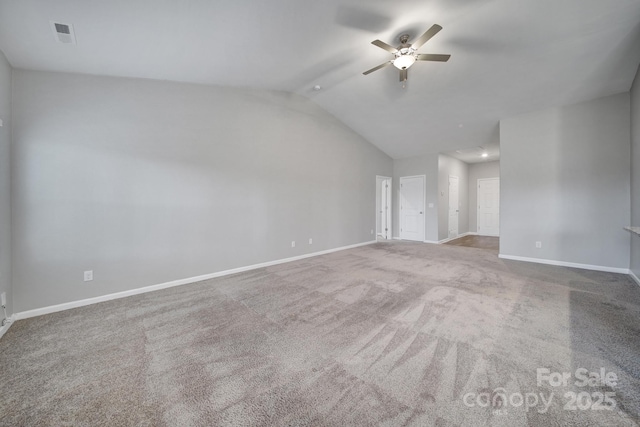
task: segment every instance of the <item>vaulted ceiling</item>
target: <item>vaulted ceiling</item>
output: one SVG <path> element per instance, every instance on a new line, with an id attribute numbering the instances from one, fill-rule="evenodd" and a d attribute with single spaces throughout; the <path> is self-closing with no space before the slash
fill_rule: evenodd
<path id="1" fill-rule="evenodd" d="M 562 105 L 628 91 L 640 61 L 640 0 L 395 0 L 391 1 L 321 0 L 245 0 L 223 1 L 199 0 L 0 0 L 0 48 L 15 68 L 143 78 L 288 91 L 309 97 L 395 159 L 497 143 L 499 119 L 551 106 Z M 423 53 L 447 53 L 453 55 L 448 63 L 420 62 L 410 68 L 406 89 L 398 81 L 398 71 L 390 66 L 364 77 L 362 72 L 392 58 L 390 53 L 370 44 L 375 38 L 397 46 L 399 34 L 407 33 L 416 38 L 435 23 L 445 28 L 419 50 Z M 77 40 L 75 46 L 56 42 L 49 21 L 73 24 Z"/>

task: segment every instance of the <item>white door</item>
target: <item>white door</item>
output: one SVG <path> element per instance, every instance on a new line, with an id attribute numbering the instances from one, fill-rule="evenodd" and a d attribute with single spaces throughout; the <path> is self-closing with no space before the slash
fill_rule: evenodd
<path id="1" fill-rule="evenodd" d="M 404 240 L 424 241 L 424 228 L 425 224 L 424 213 L 425 187 L 425 176 L 415 176 L 411 177 L 400 177 L 400 238 Z"/>
<path id="2" fill-rule="evenodd" d="M 384 179 L 381 184 L 381 193 L 380 198 L 381 202 L 380 211 L 380 230 L 379 235 L 386 239 L 390 238 L 389 234 L 390 230 L 390 207 L 391 185 L 391 179 Z"/>
<path id="3" fill-rule="evenodd" d="M 450 238 L 458 236 L 459 212 L 459 182 L 458 177 L 454 176 L 449 176 L 449 193 L 448 236 Z"/>
<path id="4" fill-rule="evenodd" d="M 500 193 L 500 183 L 499 178 L 492 178 L 488 179 L 478 179 L 478 200 L 477 223 L 477 230 L 479 235 L 492 236 L 499 236 L 499 215 Z"/>

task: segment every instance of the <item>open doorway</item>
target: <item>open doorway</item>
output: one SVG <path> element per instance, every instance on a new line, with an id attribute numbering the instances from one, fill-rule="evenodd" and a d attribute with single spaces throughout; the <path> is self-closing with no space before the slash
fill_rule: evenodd
<path id="1" fill-rule="evenodd" d="M 391 235 L 392 229 L 391 209 L 392 203 L 392 177 L 376 176 L 376 240 L 389 240 L 393 237 Z"/>
<path id="2" fill-rule="evenodd" d="M 440 243 L 452 241 L 452 244 L 475 247 L 476 241 L 482 241 L 482 246 L 499 247 L 500 205 L 500 158 L 499 143 L 492 144 L 440 153 L 438 165 L 439 169 L 438 182 L 439 194 L 438 223 L 439 221 L 438 235 Z"/>

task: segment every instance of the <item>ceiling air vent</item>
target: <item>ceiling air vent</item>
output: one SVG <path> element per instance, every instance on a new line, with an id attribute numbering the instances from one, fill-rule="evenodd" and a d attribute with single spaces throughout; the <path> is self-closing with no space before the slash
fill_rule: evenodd
<path id="1" fill-rule="evenodd" d="M 61 43 L 70 44 L 76 44 L 76 40 L 72 24 L 67 24 L 51 21 L 50 20 L 51 27 L 54 33 L 56 40 Z"/>

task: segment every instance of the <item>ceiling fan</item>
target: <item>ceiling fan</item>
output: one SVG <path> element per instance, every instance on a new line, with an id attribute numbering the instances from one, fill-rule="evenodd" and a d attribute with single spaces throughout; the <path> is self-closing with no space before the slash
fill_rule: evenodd
<path id="1" fill-rule="evenodd" d="M 379 40 L 372 41 L 372 44 L 377 46 L 393 54 L 395 58 L 391 60 L 362 73 L 366 75 L 392 64 L 400 70 L 400 82 L 406 82 L 407 78 L 407 69 L 417 61 L 431 61 L 444 62 L 448 61 L 451 55 L 445 54 L 423 54 L 417 53 L 417 50 L 440 31 L 443 28 L 438 24 L 434 25 L 410 45 L 408 42 L 410 35 L 406 34 L 400 36 L 400 44 L 397 48 Z"/>

